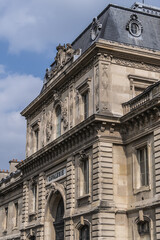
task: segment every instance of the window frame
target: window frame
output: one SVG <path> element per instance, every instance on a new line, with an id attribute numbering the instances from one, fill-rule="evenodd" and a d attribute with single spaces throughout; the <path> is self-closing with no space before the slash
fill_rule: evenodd
<path id="1" fill-rule="evenodd" d="M 150 169 L 151 159 L 151 145 L 149 141 L 143 141 L 142 143 L 135 145 L 132 149 L 132 168 L 133 172 L 132 175 L 133 189 L 133 193 L 136 194 L 140 192 L 147 191 L 149 191 L 151 188 L 151 183 L 150 179 L 151 175 Z M 140 166 L 138 156 L 138 151 L 145 148 L 147 148 L 148 160 L 148 184 L 146 185 L 142 185 L 141 178 Z"/>
<path id="2" fill-rule="evenodd" d="M 40 119 L 37 119 L 31 126 L 33 133 L 33 147 L 34 145 L 33 149 L 34 147 L 34 152 L 38 151 L 39 149 L 39 141 L 40 143 L 39 139 L 40 125 L 39 127 L 40 123 Z"/>
<path id="3" fill-rule="evenodd" d="M 15 215 L 14 228 L 17 228 L 18 226 L 18 219 L 19 221 L 18 216 L 19 210 L 19 206 L 18 202 L 16 202 L 14 203 L 15 211 Z"/>
<path id="4" fill-rule="evenodd" d="M 84 120 L 88 118 L 89 116 L 89 91 L 85 91 L 82 95 L 83 103 L 83 110 Z"/>
<path id="5" fill-rule="evenodd" d="M 88 78 L 86 80 L 85 78 L 85 82 L 84 80 L 80 85 L 76 87 L 76 89 L 80 95 L 81 96 L 80 100 L 81 98 L 81 104 L 80 111 L 82 115 L 83 115 L 82 120 L 84 120 L 90 116 L 89 106 L 90 104 L 90 90 L 91 80 L 92 79 Z M 85 104 L 84 100 L 85 100 L 84 96 L 86 96 L 87 94 L 87 105 Z M 86 107 L 87 106 L 87 109 L 85 109 Z"/>
<path id="6" fill-rule="evenodd" d="M 88 226 L 89 232 L 89 240 L 93 239 L 92 238 L 91 223 L 92 222 L 90 222 L 86 219 L 83 218 L 85 217 L 81 216 L 80 220 L 75 227 L 75 239 L 78 240 L 80 239 L 80 233 L 81 229 L 85 226 Z"/>
<path id="7" fill-rule="evenodd" d="M 8 213 L 9 209 L 7 205 L 4 209 L 4 215 L 5 213 L 4 219 L 4 221 L 3 230 L 4 228 L 3 232 L 7 232 L 8 226 Z"/>
<path id="8" fill-rule="evenodd" d="M 29 203 L 30 201 L 29 210 L 29 221 L 35 220 L 35 219 L 37 215 L 38 209 L 38 180 L 37 182 L 35 178 L 35 180 L 33 179 L 32 178 L 29 188 Z"/>
<path id="9" fill-rule="evenodd" d="M 76 184 L 77 190 L 76 192 L 77 206 L 85 205 L 91 203 L 91 192 L 92 180 L 91 176 L 92 172 L 91 165 L 91 151 L 89 150 L 84 151 L 84 150 L 82 151 L 76 155 Z M 84 168 L 86 165 L 87 171 L 84 171 Z M 84 180 L 87 179 L 87 182 Z M 84 175 L 85 173 L 85 177 Z"/>

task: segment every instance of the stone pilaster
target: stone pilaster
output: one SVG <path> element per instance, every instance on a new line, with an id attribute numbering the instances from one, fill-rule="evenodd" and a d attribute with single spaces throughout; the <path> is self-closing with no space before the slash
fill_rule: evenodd
<path id="1" fill-rule="evenodd" d="M 28 221 L 28 214 L 29 198 L 29 190 L 28 181 L 25 181 L 23 185 L 23 199 L 22 214 L 22 224 L 25 225 L 25 223 L 29 222 Z"/>
<path id="2" fill-rule="evenodd" d="M 112 144 L 110 143 L 102 142 L 98 142 L 94 144 L 93 149 L 93 201 L 99 201 L 97 200 L 108 201 L 113 201 L 113 171 L 112 152 Z"/>
<path id="3" fill-rule="evenodd" d="M 28 215 L 29 199 L 29 186 L 28 181 L 24 181 L 23 186 L 23 198 L 22 213 L 22 228 L 25 229 L 25 226 L 28 222 Z M 22 230 L 21 235 L 21 240 L 26 240 L 26 234 L 24 230 Z"/>
<path id="4" fill-rule="evenodd" d="M 36 237 L 37 240 L 44 240 L 44 231 L 43 227 L 41 228 L 37 228 L 37 232 Z"/>
<path id="5" fill-rule="evenodd" d="M 159 195 L 160 193 L 160 128 L 159 128 L 154 131 L 154 149 L 155 165 L 155 186 L 156 190 L 155 188 L 156 195 Z M 157 207 L 155 210 L 156 227 L 156 239 L 160 239 L 160 207 Z"/>
<path id="6" fill-rule="evenodd" d="M 74 228 L 73 221 L 71 220 L 66 220 L 65 223 L 65 240 L 74 240 Z"/>
<path id="7" fill-rule="evenodd" d="M 40 173 L 39 178 L 38 193 L 38 217 L 39 221 L 44 222 L 45 208 L 45 177 L 44 173 Z"/>
<path id="8" fill-rule="evenodd" d="M 74 161 L 74 157 L 69 157 L 67 160 L 67 174 L 66 197 L 66 217 L 68 217 L 68 215 L 72 215 L 72 211 L 75 205 L 75 170 Z M 74 231 L 73 224 L 72 220 L 66 220 L 65 223 L 65 239 L 68 240 L 72 240 L 74 235 Z"/>
<path id="9" fill-rule="evenodd" d="M 92 218 L 92 239 L 99 240 L 114 240 L 115 238 L 115 213 L 113 212 L 105 212 L 101 213 L 98 213 L 93 215 Z"/>
<path id="10" fill-rule="evenodd" d="M 155 162 L 155 178 L 156 190 L 156 194 L 160 194 L 160 128 L 158 128 L 158 129 L 154 131 L 154 146 Z"/>

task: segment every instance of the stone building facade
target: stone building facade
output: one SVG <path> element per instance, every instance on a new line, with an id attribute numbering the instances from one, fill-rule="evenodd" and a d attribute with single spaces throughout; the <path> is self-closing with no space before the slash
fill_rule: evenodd
<path id="1" fill-rule="evenodd" d="M 27 119 L 27 126 L 26 159 L 18 164 L 15 160 L 11 161 L 11 166 L 16 165 L 17 170 L 13 169 L 8 173 L 0 172 L 1 179 L 0 184 L 0 240 L 16 239 L 60 240 L 113 240 L 153 240 L 160 239 L 160 81 L 160 19 L 160 9 L 136 3 L 129 9 L 110 5 L 96 18 L 92 22 L 73 43 L 57 47 L 57 54 L 50 68 L 46 70 L 42 92 L 20 113 Z"/>

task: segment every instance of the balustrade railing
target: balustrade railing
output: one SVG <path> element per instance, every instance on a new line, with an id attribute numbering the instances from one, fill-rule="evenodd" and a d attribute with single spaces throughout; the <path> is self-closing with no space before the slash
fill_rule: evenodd
<path id="1" fill-rule="evenodd" d="M 130 112 L 143 105 L 147 102 L 154 98 L 155 97 L 159 95 L 160 97 L 160 82 L 158 82 L 148 87 L 145 91 L 134 98 L 127 102 L 122 104 L 123 110 L 123 114 L 128 114 L 126 113 Z"/>

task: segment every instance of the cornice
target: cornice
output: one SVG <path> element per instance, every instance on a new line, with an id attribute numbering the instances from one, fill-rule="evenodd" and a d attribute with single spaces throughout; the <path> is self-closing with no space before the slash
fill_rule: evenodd
<path id="1" fill-rule="evenodd" d="M 17 181 L 11 182 L 6 183 L 8 184 L 3 183 L 0 188 L 0 195 L 3 195 L 9 191 L 13 191 L 14 190 L 18 188 L 16 187 L 23 185 L 23 179 L 22 175 L 20 176 L 15 180 Z"/>

